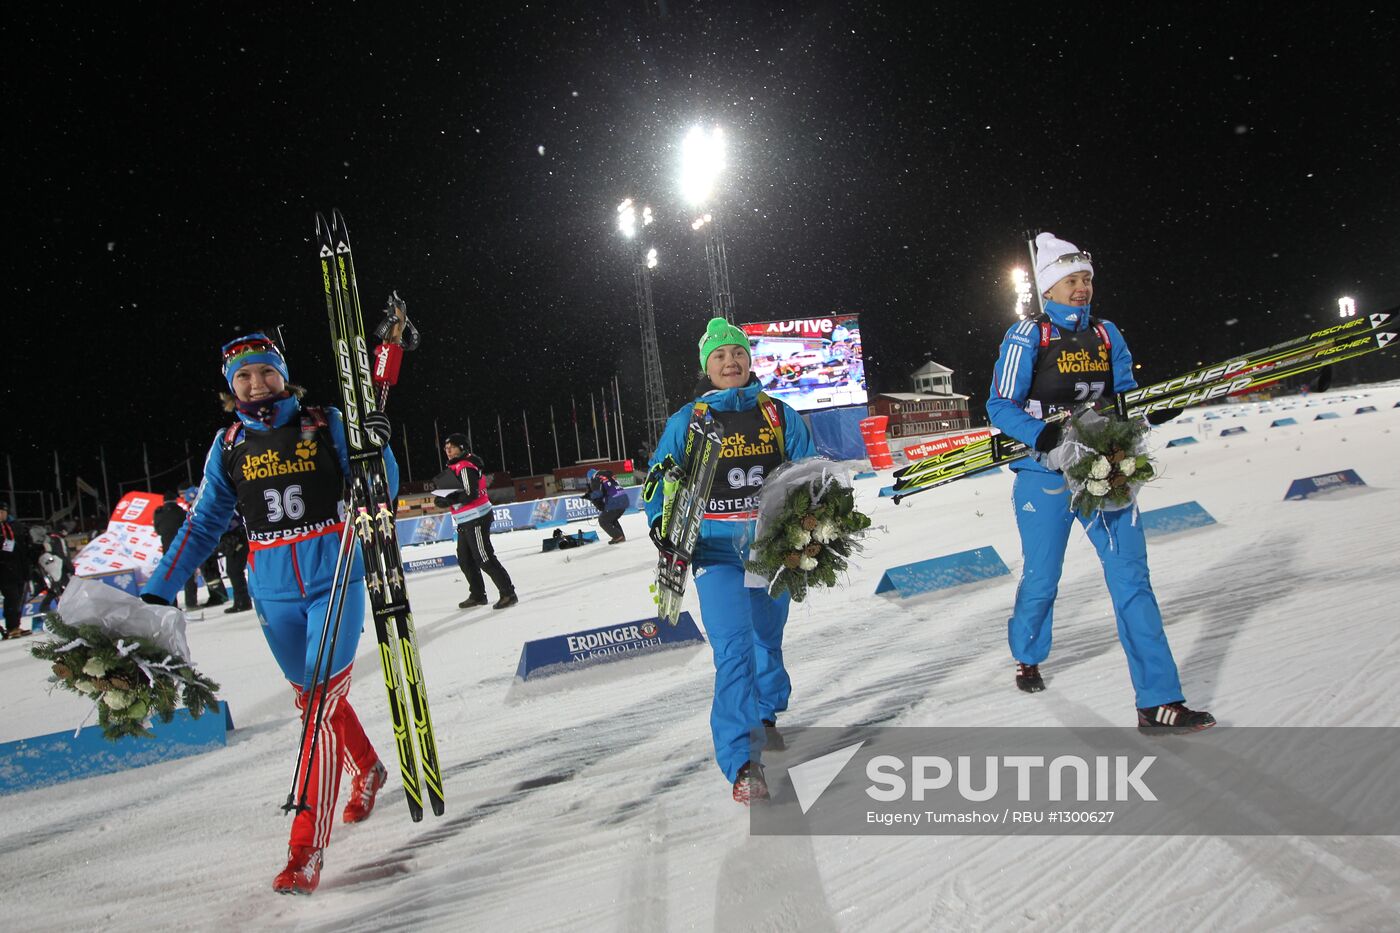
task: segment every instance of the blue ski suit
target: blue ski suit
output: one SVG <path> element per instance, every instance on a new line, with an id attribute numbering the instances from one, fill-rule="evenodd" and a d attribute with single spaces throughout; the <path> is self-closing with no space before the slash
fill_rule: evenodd
<path id="1" fill-rule="evenodd" d="M 249 587 L 265 637 L 287 680 L 309 691 L 330 597 L 344 517 L 343 493 L 349 466 L 342 414 L 335 407 L 303 411 L 295 396 L 280 400 L 270 426 L 239 412 L 241 430 L 220 430 L 209 450 L 198 494 L 184 522 L 142 592 L 169 600 L 218 544 L 239 504 L 239 488 L 246 482 L 261 481 L 265 516 L 242 513 L 249 530 Z M 353 663 L 364 621 L 365 597 L 362 549 L 352 544 L 352 559 L 341 623 L 329 672 L 336 677 Z M 301 431 L 287 440 L 296 447 L 288 453 L 273 450 L 255 455 L 250 451 L 295 420 Z M 383 450 L 388 483 L 394 495 L 398 487 L 398 468 L 390 448 Z M 269 519 L 276 529 L 259 535 L 255 528 Z M 317 439 L 329 436 L 332 450 L 317 450 Z"/>
<path id="2" fill-rule="evenodd" d="M 1025 320 L 1011 327 L 1002 341 L 986 408 L 993 427 L 1032 447 L 1045 426 L 1041 419 L 1049 413 L 1032 391 L 1040 367 L 1056 367 L 1079 402 L 1135 388 L 1132 357 L 1118 328 L 1109 321 L 1090 318 L 1090 310 L 1046 301 L 1044 318 Z M 1183 700 L 1182 689 L 1149 576 L 1145 538 L 1135 506 L 1080 520 L 1101 561 L 1139 709 Z M 1050 471 L 1034 457 L 1014 462 L 1013 502 L 1023 551 L 1023 567 L 1008 628 L 1009 647 L 1018 663 L 1042 663 L 1051 651 L 1053 611 L 1069 535 L 1076 513 L 1070 509 L 1071 495 L 1062 474 Z M 1111 388 L 1103 381 L 1092 381 L 1094 375 L 1111 376 Z M 1094 354 L 1083 348 L 1103 346 Z"/>
<path id="3" fill-rule="evenodd" d="M 770 598 L 763 587 L 746 588 L 744 567 L 754 535 L 757 501 L 764 475 L 782 462 L 816 456 L 815 446 L 805 422 L 788 404 L 765 397 L 765 405 L 760 406 L 761 385 L 754 378 L 743 388 L 707 391 L 670 417 L 653 454 L 652 465 L 662 462 L 668 454 L 683 463 L 685 438 L 696 403 L 705 403 L 723 428 L 725 442 L 692 564 L 703 623 L 714 655 L 715 685 L 711 713 L 712 738 L 718 765 L 731 783 L 751 757 L 750 742 L 754 729 L 762 742 L 762 719 L 774 720 L 787 706 L 792 684 L 783 662 L 782 640 L 789 609 L 789 597 Z M 645 503 L 649 523 L 658 522 L 662 507 L 660 495 Z M 770 420 L 775 416 L 781 427 L 781 444 Z"/>

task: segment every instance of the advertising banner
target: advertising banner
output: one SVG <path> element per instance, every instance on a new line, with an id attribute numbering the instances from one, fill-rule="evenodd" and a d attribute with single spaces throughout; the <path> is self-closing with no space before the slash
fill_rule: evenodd
<path id="1" fill-rule="evenodd" d="M 864 404 L 868 402 L 858 314 L 841 314 L 823 317 L 750 323 L 739 326 L 750 338 L 753 371 L 769 395 L 781 399 L 799 411 Z"/>
<path id="2" fill-rule="evenodd" d="M 107 530 L 100 534 L 74 556 L 73 561 L 76 576 L 89 576 L 117 571 L 131 570 L 136 572 L 138 581 L 144 581 L 154 569 L 162 554 L 161 543 L 152 524 L 154 511 L 165 500 L 160 494 L 132 491 L 123 496 L 113 511 Z"/>
<path id="3" fill-rule="evenodd" d="M 904 448 L 904 454 L 910 460 L 916 460 L 940 454 L 966 445 L 975 441 L 990 437 L 990 430 L 980 430 L 965 433 L 941 436 L 930 439 L 919 444 L 909 446 Z"/>
<path id="4" fill-rule="evenodd" d="M 593 520 L 600 514 L 587 499 L 581 496 L 562 496 L 553 498 L 503 504 L 493 507 L 492 534 L 517 530 L 552 527 Z M 450 514 L 444 513 L 400 519 L 397 523 L 398 538 L 402 546 L 426 544 L 451 540 L 456 536 Z M 624 488 L 629 500 L 628 513 L 641 509 L 641 486 Z"/>

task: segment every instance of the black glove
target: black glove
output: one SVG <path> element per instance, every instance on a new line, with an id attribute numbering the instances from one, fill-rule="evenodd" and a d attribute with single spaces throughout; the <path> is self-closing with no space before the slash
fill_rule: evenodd
<path id="1" fill-rule="evenodd" d="M 1183 413 L 1184 408 L 1168 408 L 1150 412 L 1145 416 L 1150 425 L 1158 425 L 1166 423 L 1174 419 Z"/>
<path id="2" fill-rule="evenodd" d="M 1062 435 L 1062 426 L 1058 423 L 1048 423 L 1042 429 L 1033 446 L 1036 451 L 1043 453 L 1048 453 L 1059 445 Z"/>
<path id="3" fill-rule="evenodd" d="M 377 446 L 383 447 L 388 446 L 391 435 L 391 428 L 390 421 L 384 413 L 376 411 L 364 416 L 362 424 L 366 431 L 376 443 Z"/>
<path id="4" fill-rule="evenodd" d="M 168 600 L 151 593 L 142 593 L 139 598 L 144 602 L 148 604 L 168 607 L 172 605 Z"/>

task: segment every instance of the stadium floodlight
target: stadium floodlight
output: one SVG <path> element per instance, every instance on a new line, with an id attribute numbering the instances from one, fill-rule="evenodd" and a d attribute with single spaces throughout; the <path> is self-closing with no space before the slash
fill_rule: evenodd
<path id="1" fill-rule="evenodd" d="M 689 132 L 682 143 L 681 193 L 687 203 L 698 206 L 708 201 L 713 194 L 721 172 L 726 168 L 725 155 L 725 142 L 722 130 L 716 127 L 708 133 L 699 127 L 694 127 Z"/>
<path id="2" fill-rule="evenodd" d="M 1025 319 L 1029 311 L 1033 295 L 1030 282 L 1026 271 L 1019 267 L 1012 270 L 1012 283 L 1016 296 L 1014 310 L 1019 319 Z"/>
<path id="3" fill-rule="evenodd" d="M 646 265 L 648 269 L 656 268 L 658 264 L 658 257 L 657 250 L 653 247 L 646 252 Z"/>
<path id="4" fill-rule="evenodd" d="M 1343 318 L 1351 317 L 1356 315 L 1356 304 L 1353 298 L 1347 297 L 1343 297 L 1338 300 L 1339 310 L 1339 316 Z"/>
<path id="5" fill-rule="evenodd" d="M 631 239 L 636 235 L 636 213 L 632 198 L 627 198 L 619 204 L 617 209 L 618 219 L 618 228 L 624 237 Z"/>

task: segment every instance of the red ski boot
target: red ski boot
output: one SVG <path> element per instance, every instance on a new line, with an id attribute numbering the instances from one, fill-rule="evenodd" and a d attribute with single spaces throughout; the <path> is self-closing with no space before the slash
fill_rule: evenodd
<path id="1" fill-rule="evenodd" d="M 372 767 L 362 772 L 352 780 L 348 799 L 342 818 L 344 823 L 355 823 L 365 820 L 373 810 L 377 794 L 387 781 L 387 771 L 382 762 L 376 761 Z"/>
<path id="2" fill-rule="evenodd" d="M 741 769 L 733 784 L 732 796 L 735 801 L 746 806 L 757 801 L 765 801 L 769 799 L 769 791 L 764 778 L 761 766 L 748 761 Z"/>
<path id="3" fill-rule="evenodd" d="M 275 878 L 273 884 L 274 891 L 283 894 L 309 895 L 316 890 L 323 862 L 323 849 L 305 846 L 290 846 L 287 866 Z"/>

